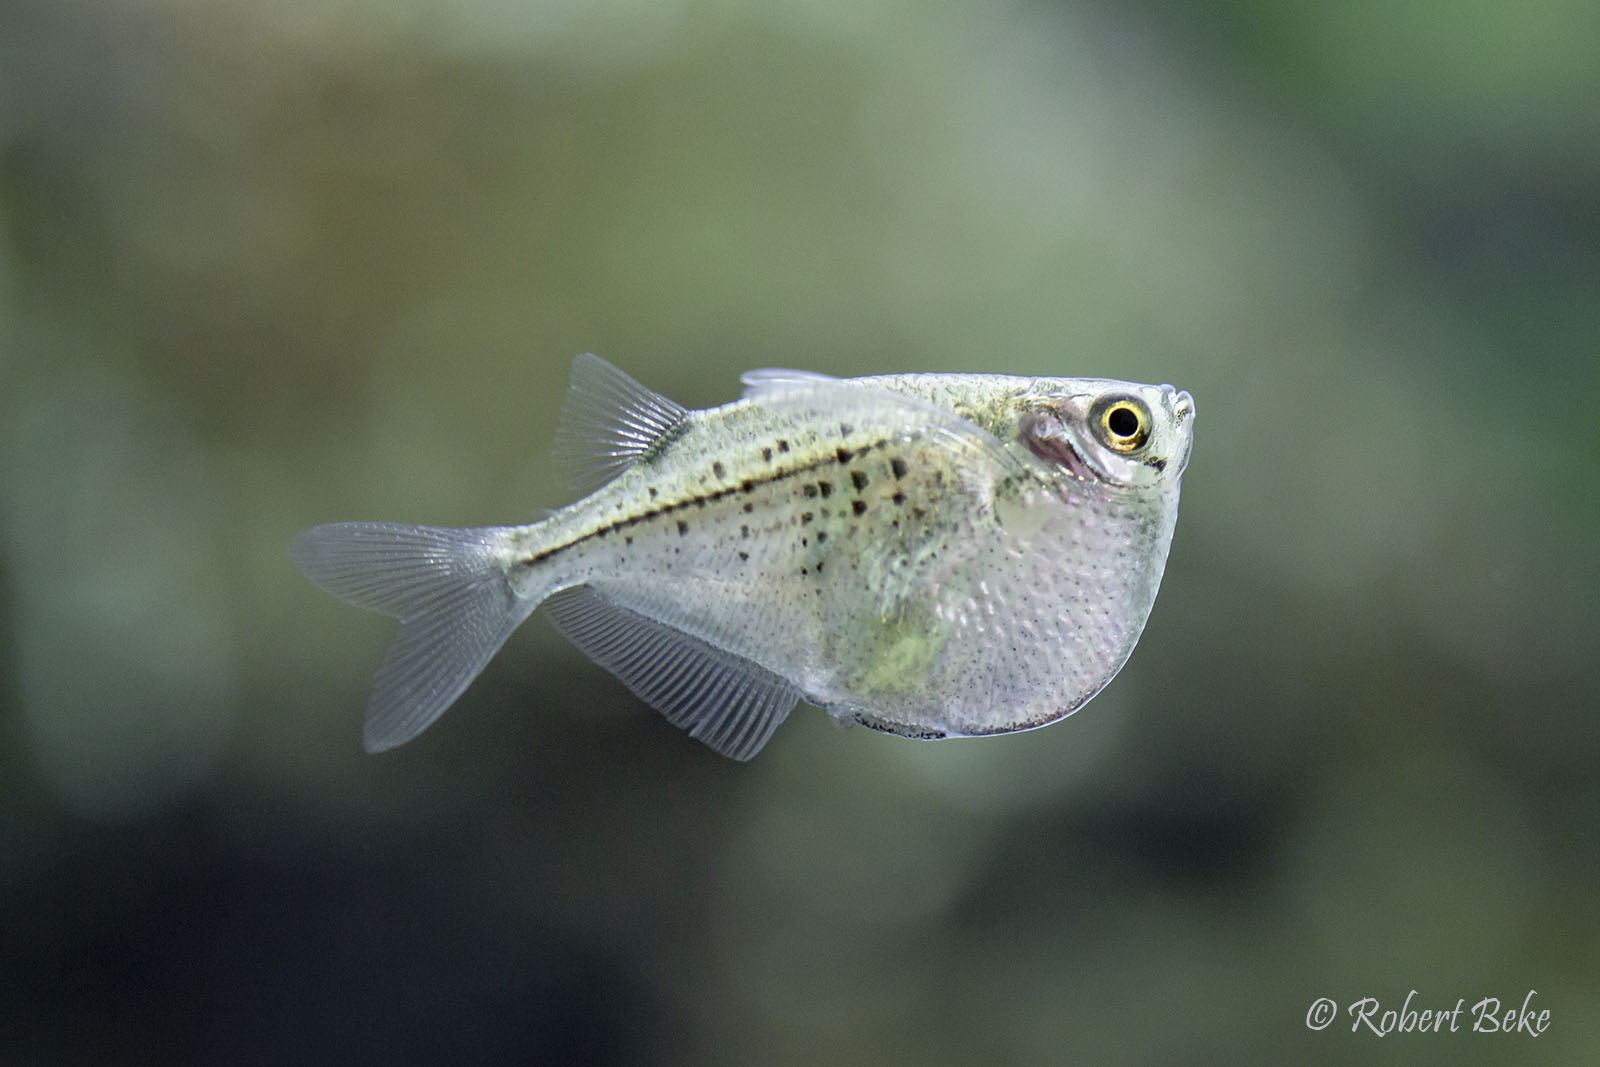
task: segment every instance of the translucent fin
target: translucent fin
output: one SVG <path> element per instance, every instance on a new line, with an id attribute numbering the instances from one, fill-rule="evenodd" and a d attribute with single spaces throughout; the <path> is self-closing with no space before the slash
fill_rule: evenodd
<path id="1" fill-rule="evenodd" d="M 559 592 L 545 601 L 552 621 L 573 644 L 617 677 L 632 692 L 692 736 L 722 754 L 741 761 L 750 759 L 762 748 L 800 698 L 796 689 L 777 675 L 745 659 L 612 603 L 586 586 Z"/>
<path id="2" fill-rule="evenodd" d="M 496 551 L 502 536 L 501 528 L 461 529 L 360 522 L 322 525 L 302 532 L 292 540 L 289 554 L 304 574 L 321 588 L 356 605 L 396 617 L 403 623 L 378 669 L 368 708 L 364 736 L 366 750 L 376 752 L 400 745 L 422 731 L 455 701 L 537 603 L 537 599 L 517 597 Z"/>
<path id="3" fill-rule="evenodd" d="M 598 356 L 586 353 L 574 358 L 568 394 L 560 417 L 553 458 L 564 481 L 574 489 L 587 494 L 610 481 L 646 453 L 677 426 L 688 413 L 684 406 L 653 392 Z"/>
<path id="4" fill-rule="evenodd" d="M 747 398 L 781 389 L 813 387 L 821 384 L 837 382 L 842 380 L 831 376 L 814 372 L 789 369 L 763 368 L 745 372 L 741 376 L 741 382 L 745 387 L 742 395 Z"/>

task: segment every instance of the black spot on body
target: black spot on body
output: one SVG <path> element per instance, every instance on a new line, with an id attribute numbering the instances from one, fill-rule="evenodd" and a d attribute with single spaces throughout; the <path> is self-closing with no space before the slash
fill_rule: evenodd
<path id="1" fill-rule="evenodd" d="M 741 539 L 749 539 L 750 535 L 750 529 L 748 525 L 741 525 Z"/>
<path id="2" fill-rule="evenodd" d="M 891 458 L 891 469 L 894 477 L 897 479 L 903 478 L 907 472 L 907 465 L 904 460 L 898 457 Z"/>
<path id="3" fill-rule="evenodd" d="M 708 501 L 719 500 L 737 491 L 732 487 L 726 486 L 706 492 L 700 496 L 657 505 L 655 509 L 623 518 L 618 508 L 618 515 L 609 523 L 584 536 L 602 538 L 688 507 L 691 502 L 703 509 Z M 822 495 L 815 482 L 809 486 L 799 481 L 798 475 L 812 472 L 837 459 L 839 449 L 834 457 L 820 458 L 792 469 L 777 469 L 759 477 L 742 481 L 739 489 L 747 493 L 759 486 L 772 485 L 791 479 L 802 486 L 808 496 Z M 580 537 L 570 541 L 549 547 L 526 558 L 522 563 L 532 565 L 584 539 Z M 744 500 L 741 506 L 745 514 L 754 514 L 754 500 Z M 817 508 L 822 520 L 828 520 L 832 512 L 828 506 Z M 656 486 L 646 486 L 650 499 L 657 500 L 660 494 Z M 864 514 L 865 505 L 857 500 L 853 505 L 854 515 Z M 942 484 L 944 480 L 943 470 L 934 469 L 935 484 Z M 681 520 L 677 522 L 681 536 L 686 536 L 688 524 Z M 885 448 L 891 441 L 883 438 L 869 448 Z M 788 441 L 777 441 L 778 451 L 789 452 Z M 819 545 L 825 540 L 826 534 L 818 530 L 817 539 Z M 920 508 L 913 508 L 913 513 L 920 519 L 924 514 Z M 864 447 L 854 454 L 861 455 L 870 449 Z M 903 467 L 904 463 L 894 463 L 896 469 Z M 674 547 L 674 554 L 681 554 L 681 549 Z M 808 511 L 806 521 L 811 521 L 812 517 Z"/>
<path id="4" fill-rule="evenodd" d="M 801 514 L 800 519 L 802 525 L 808 524 L 813 520 L 814 516 L 812 512 L 807 511 Z"/>
<path id="5" fill-rule="evenodd" d="M 811 483 L 802 484 L 802 491 L 804 496 L 809 499 L 817 497 L 819 491 L 816 485 Z"/>
<path id="6" fill-rule="evenodd" d="M 848 437 L 853 433 L 853 426 L 849 424 L 841 423 L 840 428 L 841 436 Z"/>
<path id="7" fill-rule="evenodd" d="M 771 447 L 765 447 L 762 449 L 763 461 L 770 463 L 773 455 L 773 451 Z"/>
<path id="8" fill-rule="evenodd" d="M 625 544 L 630 547 L 633 543 L 633 539 L 630 535 L 625 538 Z"/>
<path id="9" fill-rule="evenodd" d="M 907 499 L 904 493 L 897 491 L 892 497 L 893 503 L 897 505 L 903 505 Z"/>
<path id="10" fill-rule="evenodd" d="M 840 447 L 836 449 L 836 458 L 840 464 L 847 464 L 854 454 L 848 449 Z"/>
<path id="11" fill-rule="evenodd" d="M 819 530 L 816 535 L 817 539 L 819 545 L 825 542 L 827 538 L 827 531 Z"/>
<path id="12" fill-rule="evenodd" d="M 851 470 L 851 476 L 852 484 L 857 492 L 864 490 L 869 483 L 868 476 L 864 471 L 858 470 Z"/>
<path id="13" fill-rule="evenodd" d="M 864 501 L 858 499 L 851 502 L 854 514 L 859 515 L 863 514 L 867 507 Z"/>
<path id="14" fill-rule="evenodd" d="M 822 573 L 824 561 L 818 561 L 815 568 L 818 575 Z"/>
<path id="15" fill-rule="evenodd" d="M 714 477 L 718 479 L 722 479 L 726 473 L 724 464 L 719 461 L 714 461 L 712 469 Z"/>
<path id="16" fill-rule="evenodd" d="M 740 561 L 748 561 L 749 557 L 749 553 L 745 551 L 739 551 L 738 554 Z"/>
<path id="17" fill-rule="evenodd" d="M 827 498 L 831 493 L 833 488 L 831 483 L 826 481 L 819 481 L 818 486 L 820 494 L 823 498 Z"/>

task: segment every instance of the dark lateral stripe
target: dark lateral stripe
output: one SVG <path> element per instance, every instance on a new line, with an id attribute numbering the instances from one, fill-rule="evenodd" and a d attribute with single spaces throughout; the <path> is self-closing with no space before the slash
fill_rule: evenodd
<path id="1" fill-rule="evenodd" d="M 635 516 L 605 524 L 588 533 L 523 558 L 520 562 L 525 565 L 533 565 L 593 537 L 604 537 L 616 531 L 630 528 L 687 507 L 703 507 L 708 503 L 730 496 L 749 492 L 758 487 L 768 486 L 803 474 L 807 474 L 827 465 L 843 464 L 852 456 L 841 448 L 835 455 L 824 457 L 811 464 L 785 469 L 763 477 L 743 480 L 738 486 L 727 487 L 654 508 Z M 889 444 L 889 439 L 883 439 L 857 450 L 854 455 L 858 456 L 870 450 L 882 449 Z M 657 490 L 652 486 L 648 492 L 653 500 Z M 781 442 L 780 451 L 788 451 L 786 442 Z"/>

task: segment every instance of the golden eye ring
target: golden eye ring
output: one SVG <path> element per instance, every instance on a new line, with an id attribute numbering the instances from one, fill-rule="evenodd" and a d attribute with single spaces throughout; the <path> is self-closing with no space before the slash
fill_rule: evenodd
<path id="1" fill-rule="evenodd" d="M 1102 445 L 1114 452 L 1125 455 L 1135 452 L 1144 446 L 1149 440 L 1152 419 L 1149 409 L 1138 397 L 1118 394 L 1101 398 L 1091 410 L 1090 421 L 1093 432 Z"/>

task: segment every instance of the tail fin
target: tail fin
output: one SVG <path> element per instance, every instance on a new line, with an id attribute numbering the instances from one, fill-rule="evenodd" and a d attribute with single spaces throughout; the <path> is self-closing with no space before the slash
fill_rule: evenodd
<path id="1" fill-rule="evenodd" d="M 515 595 L 498 549 L 503 540 L 501 527 L 462 529 L 380 523 L 354 522 L 316 526 L 294 537 L 288 553 L 307 578 L 325 590 L 356 605 L 397 617 L 402 625 L 378 669 L 365 723 L 364 740 L 367 751 L 378 752 L 400 745 L 420 733 L 452 704 L 538 603 Z"/>

